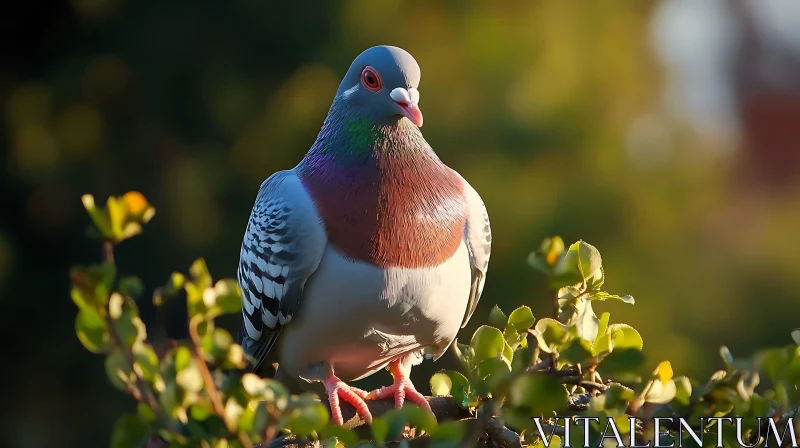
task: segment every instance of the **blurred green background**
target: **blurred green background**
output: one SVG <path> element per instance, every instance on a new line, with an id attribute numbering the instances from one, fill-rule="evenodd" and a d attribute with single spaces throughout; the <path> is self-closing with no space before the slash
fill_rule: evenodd
<path id="1" fill-rule="evenodd" d="M 16 447 L 106 446 L 113 420 L 133 402 L 112 388 L 104 376 L 103 358 L 84 351 L 73 333 L 75 309 L 68 296 L 68 267 L 100 259 L 99 245 L 83 236 L 89 222 L 79 198 L 88 191 L 100 199 L 130 190 L 142 191 L 158 211 L 143 235 L 121 246 L 116 256 L 123 272 L 140 274 L 149 289 L 161 285 L 172 271 L 186 271 L 193 258 L 203 256 L 216 277 L 234 277 L 246 221 L 260 182 L 276 170 L 294 167 L 314 140 L 340 80 L 354 56 L 376 43 L 398 45 L 413 53 L 422 68 L 420 105 L 425 117 L 424 135 L 445 162 L 462 173 L 481 194 L 490 212 L 494 234 L 492 263 L 482 302 L 463 338 L 482 322 L 495 302 L 507 311 L 524 302 L 540 317 L 552 310 L 543 278 L 526 266 L 525 259 L 544 237 L 559 234 L 568 242 L 584 238 L 603 253 L 609 292 L 635 295 L 637 305 L 603 304 L 597 308 L 640 329 L 650 365 L 669 358 L 678 374 L 704 375 L 719 367 L 718 346 L 727 343 L 734 355 L 747 355 L 759 347 L 789 343 L 789 330 L 800 325 L 800 83 L 800 29 L 791 22 L 800 12 L 793 0 L 735 1 L 446 1 L 239 1 L 76 0 L 18 3 L 0 19 L 3 55 L 0 76 L 2 163 L 0 178 L 0 315 L 9 416 L 3 419 L 5 441 Z M 168 331 L 174 338 L 186 335 L 180 306 L 170 309 Z M 418 385 L 453 360 L 447 356 L 414 371 Z M 385 372 L 366 380 L 373 386 L 390 380 Z M 144 315 L 152 321 L 152 309 L 144 305 Z"/>

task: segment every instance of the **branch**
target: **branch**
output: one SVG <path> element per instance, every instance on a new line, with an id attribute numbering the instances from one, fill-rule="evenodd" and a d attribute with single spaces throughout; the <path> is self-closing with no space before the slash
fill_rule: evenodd
<path id="1" fill-rule="evenodd" d="M 499 423 L 496 419 L 492 418 L 483 428 L 483 433 L 486 439 L 487 443 L 490 447 L 513 448 L 522 448 L 522 443 L 519 434 L 511 430 Z"/>
<path id="2" fill-rule="evenodd" d="M 487 419 L 482 416 L 476 416 L 473 412 L 459 407 L 451 396 L 437 396 L 435 397 L 426 397 L 438 422 L 469 419 L 474 419 L 478 425 L 475 437 L 470 439 L 467 446 L 474 446 L 478 437 L 485 439 L 490 447 L 514 448 L 522 446 L 519 434 L 500 424 L 493 416 L 486 414 Z M 365 424 L 356 413 L 355 410 L 349 403 L 341 402 L 342 411 L 345 422 L 344 427 L 353 429 Z M 389 398 L 382 400 L 366 400 L 370 412 L 374 415 L 380 415 L 394 408 L 394 398 Z M 410 441 L 410 446 L 426 446 L 430 443 L 428 437 L 424 435 Z M 272 444 L 267 447 L 272 448 Z"/>
<path id="3" fill-rule="evenodd" d="M 189 332 L 192 343 L 193 353 L 194 358 L 203 380 L 205 390 L 211 402 L 215 413 L 225 421 L 225 408 L 220 397 L 219 392 L 206 362 L 197 327 L 201 319 L 196 315 L 189 320 Z M 248 436 L 242 432 L 236 429 L 236 435 L 239 441 L 244 448 L 252 448 L 253 445 Z"/>
<path id="4" fill-rule="evenodd" d="M 108 329 L 109 334 L 114 346 L 119 349 L 134 374 L 134 379 L 136 390 L 130 390 L 131 393 L 136 400 L 143 400 L 151 409 L 155 413 L 158 420 L 164 427 L 169 427 L 170 423 L 170 418 L 161 407 L 152 388 L 136 371 L 135 359 L 130 347 L 125 344 L 117 329 L 116 324 L 107 311 L 103 318 Z M 103 248 L 103 259 L 106 264 L 114 264 L 114 244 L 110 241 L 104 241 Z"/>
<path id="5" fill-rule="evenodd" d="M 425 397 L 429 403 L 434 414 L 438 422 L 447 421 L 460 420 L 466 418 L 474 418 L 474 413 L 457 406 L 454 399 L 450 396 L 436 396 L 434 397 Z M 366 423 L 357 414 L 354 407 L 348 403 L 342 400 L 340 404 L 344 421 L 344 427 L 350 429 L 356 428 L 364 425 Z M 381 400 L 366 400 L 370 413 L 374 416 L 379 416 L 395 408 L 394 397 Z M 323 400 L 324 404 L 328 405 L 327 401 Z"/>

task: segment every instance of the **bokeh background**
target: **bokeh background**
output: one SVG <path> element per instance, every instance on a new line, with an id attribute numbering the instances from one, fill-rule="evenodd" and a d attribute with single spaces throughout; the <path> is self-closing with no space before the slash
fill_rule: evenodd
<path id="1" fill-rule="evenodd" d="M 641 330 L 649 363 L 669 359 L 679 374 L 705 375 L 720 367 L 718 348 L 722 343 L 742 357 L 761 347 L 789 343 L 789 330 L 800 325 L 800 51 L 800 3 L 792 0 L 536 1 L 302 1 L 76 0 L 18 2 L 0 17 L 0 101 L 2 164 L 0 175 L 0 330 L 4 343 L 4 442 L 16 447 L 105 446 L 115 418 L 133 402 L 107 384 L 102 358 L 85 352 L 75 337 L 67 273 L 72 263 L 97 261 L 100 248 L 83 234 L 89 222 L 79 198 L 88 191 L 100 198 L 139 189 L 158 211 L 143 235 L 121 246 L 116 256 L 123 272 L 139 274 L 149 289 L 164 283 L 171 271 L 185 271 L 193 259 L 203 255 L 215 277 L 233 277 L 241 239 L 259 183 L 274 171 L 294 166 L 313 142 L 343 73 L 357 54 L 373 44 L 394 44 L 409 50 L 422 66 L 423 133 L 443 160 L 462 173 L 482 195 L 490 212 L 494 234 L 492 263 L 482 303 L 465 336 L 481 321 L 496 302 L 508 311 L 524 302 L 540 317 L 551 310 L 543 279 L 526 266 L 526 257 L 545 237 L 557 234 L 569 242 L 582 238 L 601 249 L 610 292 L 635 295 L 637 305 L 603 304 L 597 307 Z M 170 311 L 169 334 L 185 335 L 180 309 Z M 420 385 L 450 358 L 416 370 Z M 387 373 L 369 379 L 372 386 L 389 380 Z"/>

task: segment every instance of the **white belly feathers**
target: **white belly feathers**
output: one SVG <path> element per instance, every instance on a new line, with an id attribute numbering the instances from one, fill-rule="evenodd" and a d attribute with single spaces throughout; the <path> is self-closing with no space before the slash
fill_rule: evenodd
<path id="1" fill-rule="evenodd" d="M 280 337 L 278 362 L 289 373 L 309 379 L 323 379 L 325 363 L 333 367 L 335 374 L 344 381 L 360 379 L 382 368 L 394 358 L 424 350 L 438 358 L 454 339 L 466 311 L 470 288 L 470 265 L 466 245 L 462 243 L 454 255 L 439 267 L 418 269 L 396 268 L 381 269 L 362 262 L 347 259 L 330 246 L 326 248 L 321 263 L 306 285 L 302 304 L 291 324 L 284 328 Z"/>

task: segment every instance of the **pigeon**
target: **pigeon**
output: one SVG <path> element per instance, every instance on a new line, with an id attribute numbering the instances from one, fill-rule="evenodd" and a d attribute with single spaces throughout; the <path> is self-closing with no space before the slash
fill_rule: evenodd
<path id="1" fill-rule="evenodd" d="M 472 316 L 483 290 L 490 255 L 491 233 L 487 211 L 481 198 L 462 176 L 441 161 L 420 132 L 423 120 L 419 105 L 420 67 L 407 51 L 394 46 L 376 46 L 363 51 L 352 63 L 342 81 L 314 144 L 296 167 L 270 175 L 260 187 L 244 234 L 237 277 L 243 294 L 241 343 L 258 374 L 266 367 L 266 359 L 277 361 L 277 375 L 325 388 L 334 422 L 342 426 L 341 399 L 351 404 L 368 424 L 373 420 L 365 400 L 393 398 L 398 408 L 407 400 L 430 411 L 430 405 L 409 380 L 410 369 L 426 358 L 439 359 Z M 388 367 L 394 382 L 369 393 L 346 384 Z"/>

